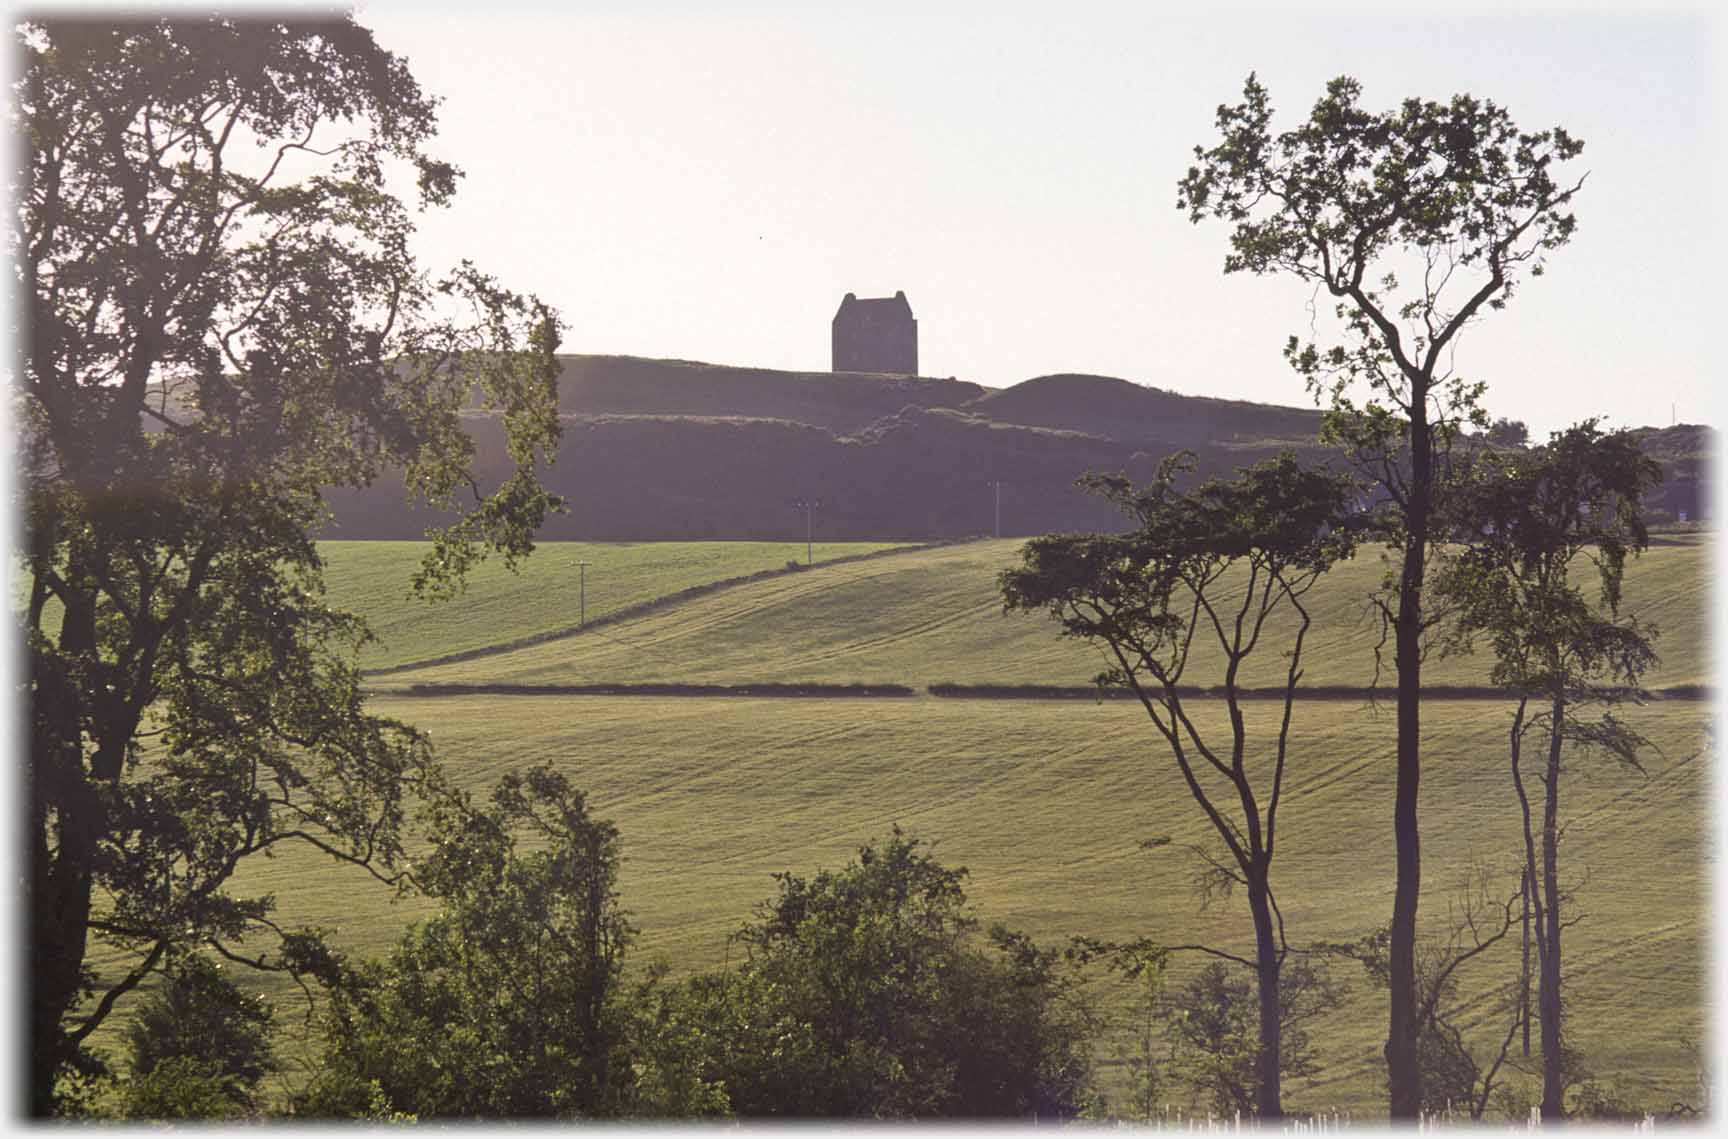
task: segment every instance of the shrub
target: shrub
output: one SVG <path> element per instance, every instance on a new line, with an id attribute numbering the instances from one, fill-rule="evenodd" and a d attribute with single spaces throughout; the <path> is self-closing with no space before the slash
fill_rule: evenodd
<path id="1" fill-rule="evenodd" d="M 234 1081 L 217 1063 L 186 1055 L 167 1056 L 148 1071 L 134 1076 L 122 1084 L 120 1114 L 127 1119 L 213 1119 L 234 1117 L 244 1113 L 246 1104 L 234 1096 Z"/>
<path id="2" fill-rule="evenodd" d="M 855 864 L 810 878 L 777 874 L 780 890 L 736 936 L 749 956 L 738 971 L 696 977 L 682 986 L 680 1017 L 724 1045 L 701 1060 L 701 1076 L 724 1087 L 733 1111 L 743 1116 L 916 1118 L 1037 1116 L 1048 1120 L 1077 1116 L 1089 1103 L 1091 1013 L 1061 957 L 1003 929 L 992 930 L 989 949 L 979 945 L 978 923 L 964 906 L 964 869 L 948 869 L 897 828 L 889 841 L 863 847 Z"/>
<path id="3" fill-rule="evenodd" d="M 258 1084 L 277 1064 L 270 1039 L 273 1011 L 265 998 L 246 995 L 222 974 L 221 966 L 201 955 L 187 955 L 172 963 L 162 989 L 146 998 L 124 1031 L 132 1075 L 123 1090 L 128 1118 L 193 1118 L 205 1115 L 229 1115 L 252 1106 Z M 221 1104 L 210 1098 L 219 1093 Z"/>
<path id="4" fill-rule="evenodd" d="M 435 852 L 416 874 L 422 889 L 443 902 L 437 916 L 410 929 L 387 960 L 334 971 L 322 1069 L 296 1106 L 297 1115 L 375 1117 L 382 1111 L 426 1118 L 580 1117 L 616 1115 L 627 1101 L 631 1067 L 623 1058 L 628 1024 L 620 986 L 624 950 L 632 933 L 616 901 L 616 829 L 588 815 L 585 797 L 548 768 L 502 780 L 489 810 L 477 811 L 458 799 L 438 809 L 434 823 Z"/>

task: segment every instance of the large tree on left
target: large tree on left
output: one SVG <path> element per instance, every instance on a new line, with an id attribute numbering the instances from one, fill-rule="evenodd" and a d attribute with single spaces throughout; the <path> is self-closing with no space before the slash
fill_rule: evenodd
<path id="1" fill-rule="evenodd" d="M 510 293 L 465 262 L 441 280 L 420 270 L 409 250 L 415 211 L 447 201 L 460 172 L 428 155 L 436 101 L 351 18 L 239 19 L 189 16 L 113 20 L 29 19 L 17 29 L 24 63 L 12 113 L 25 147 L 13 252 L 27 318 L 19 373 L 30 734 L 27 745 L 31 1109 L 43 1115 L 62 1105 L 63 1076 L 89 1065 L 87 1041 L 124 995 L 188 943 L 267 965 L 291 959 L 269 897 L 240 897 L 228 887 L 238 864 L 287 841 L 301 841 L 387 877 L 398 870 L 405 803 L 435 773 L 425 741 L 407 726 L 366 713 L 351 652 L 364 627 L 324 606 L 315 535 L 324 517 L 323 488 L 364 485 L 394 468 L 415 497 L 445 512 L 414 588 L 447 594 L 477 556 L 522 557 L 552 500 L 535 475 L 556 444 L 556 314 L 535 299 Z M 489 410 L 504 422 L 512 466 L 481 483 L 461 416 Z M 95 939 L 119 951 L 91 967 Z M 417 205 L 399 199 L 394 186 L 417 187 Z"/>

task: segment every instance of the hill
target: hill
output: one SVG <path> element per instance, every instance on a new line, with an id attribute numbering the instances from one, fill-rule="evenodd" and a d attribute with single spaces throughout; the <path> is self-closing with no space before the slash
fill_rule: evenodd
<path id="1" fill-rule="evenodd" d="M 1263 446 L 1272 442 L 1311 447 L 1319 433 L 1321 412 L 1314 410 L 1184 395 L 1111 377 L 1075 374 L 1037 377 L 1005 389 L 986 393 L 961 406 L 968 413 L 1006 423 L 1076 430 L 1165 452 L 1192 446 Z"/>
<path id="2" fill-rule="evenodd" d="M 1105 376 L 1049 374 L 995 392 L 966 381 L 858 373 L 791 372 L 630 357 L 563 355 L 560 400 L 565 437 L 546 483 L 568 501 L 570 513 L 551 518 L 543 534 L 552 540 L 783 540 L 803 536 L 798 500 L 820 500 L 816 533 L 830 540 L 950 539 L 996 532 L 995 483 L 1002 483 L 1001 534 L 1116 528 L 1116 513 L 1073 489 L 1074 479 L 1089 471 L 1120 472 L 1144 481 L 1164 456 L 1181 448 L 1196 452 L 1199 477 L 1225 473 L 1290 447 L 1318 459 L 1316 410 L 1184 395 Z M 413 539 L 444 518 L 404 508 L 401 481 L 387 477 L 368 490 L 331 493 L 332 539 Z M 1646 431 L 1647 445 L 1677 477 L 1650 500 L 1663 515 L 1701 517 L 1702 459 L 1714 435 L 1710 428 L 1683 427 Z M 502 434 L 496 421 L 476 411 L 467 418 L 483 480 L 504 477 Z"/>
<path id="3" fill-rule="evenodd" d="M 1166 452 L 1185 446 L 1199 454 L 1201 474 L 1222 473 L 1288 445 L 1312 444 L 1317 413 L 1177 395 L 1105 377 L 1049 376 L 995 392 L 965 381 L 857 373 L 801 373 L 627 357 L 562 355 L 560 402 L 565 438 L 546 483 L 566 498 L 571 512 L 551 519 L 543 533 L 552 540 L 777 540 L 796 536 L 804 519 L 792 502 L 820 499 L 819 533 L 838 540 L 945 539 L 991 532 L 997 527 L 994 483 L 1003 483 L 1002 534 L 1116 527 L 1116 513 L 1073 488 L 1074 479 L 1088 471 L 1119 471 L 1145 480 Z M 332 539 L 413 539 L 443 519 L 433 512 L 404 508 L 401 481 L 387 477 L 371 489 L 330 493 Z M 483 477 L 503 477 L 502 433 L 494 419 L 475 411 L 467 418 Z"/>
<path id="4" fill-rule="evenodd" d="M 585 417 L 620 415 L 740 417 L 792 420 L 845 435 L 906 407 L 957 407 L 987 392 L 978 384 L 958 380 L 843 372 L 796 372 L 611 355 L 561 355 L 560 412 Z"/>

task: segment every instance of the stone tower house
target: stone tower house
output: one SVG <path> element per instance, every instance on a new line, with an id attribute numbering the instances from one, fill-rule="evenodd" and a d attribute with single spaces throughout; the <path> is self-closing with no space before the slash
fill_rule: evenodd
<path id="1" fill-rule="evenodd" d="M 891 298 L 860 299 L 850 292 L 845 295 L 832 321 L 832 370 L 893 373 L 917 375 L 917 324 L 903 290 Z"/>

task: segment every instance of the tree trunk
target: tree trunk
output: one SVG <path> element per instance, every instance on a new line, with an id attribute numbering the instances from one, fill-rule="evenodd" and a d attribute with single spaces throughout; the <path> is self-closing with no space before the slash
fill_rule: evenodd
<path id="1" fill-rule="evenodd" d="M 62 1024 L 84 996 L 83 967 L 87 945 L 97 841 L 103 829 L 101 804 L 84 768 L 84 698 L 75 679 L 33 653 L 29 771 L 31 804 L 29 928 L 30 1039 L 30 1109 L 33 1116 L 46 1117 L 54 1113 L 56 1080 L 76 1054 Z M 70 659 L 94 646 L 94 598 L 88 591 L 71 590 L 62 620 L 61 647 Z M 74 564 L 65 575 L 75 583 L 80 578 Z"/>
<path id="2" fill-rule="evenodd" d="M 1532 867 L 1526 865 L 1522 877 L 1523 883 L 1521 891 L 1522 915 L 1521 971 L 1520 980 L 1520 1013 L 1522 1036 L 1522 1055 L 1527 1058 L 1531 1055 L 1531 950 L 1531 898 L 1534 888 L 1534 876 Z"/>
<path id="3" fill-rule="evenodd" d="M 1412 473 L 1406 512 L 1407 526 L 1395 631 L 1395 660 L 1397 671 L 1397 760 L 1394 817 L 1396 848 L 1396 881 L 1389 947 L 1390 1016 L 1386 1048 L 1391 1118 L 1416 1119 L 1422 1103 L 1422 1075 L 1419 1065 L 1415 939 L 1421 877 L 1418 802 L 1420 775 L 1420 715 L 1422 590 L 1432 488 L 1431 453 L 1426 422 L 1425 397 L 1417 400 L 1411 424 Z"/>
<path id="4" fill-rule="evenodd" d="M 1560 891 L 1558 877 L 1558 804 L 1565 702 L 1561 697 L 1553 701 L 1547 764 L 1542 839 L 1542 891 L 1545 952 L 1541 955 L 1538 1000 L 1543 1060 L 1543 1085 L 1542 1116 L 1545 1121 L 1559 1122 L 1564 1116 L 1565 1073 L 1562 1036 Z"/>
<path id="5" fill-rule="evenodd" d="M 1256 1102 L 1259 1117 L 1265 1120 L 1282 1119 L 1284 1114 L 1281 1090 L 1281 1017 L 1280 982 L 1281 964 L 1277 950 L 1275 924 L 1271 908 L 1269 888 L 1265 879 L 1265 868 L 1249 879 L 1248 895 L 1256 932 L 1256 964 L 1259 1010 L 1259 1049 L 1256 1063 L 1258 1084 Z"/>

